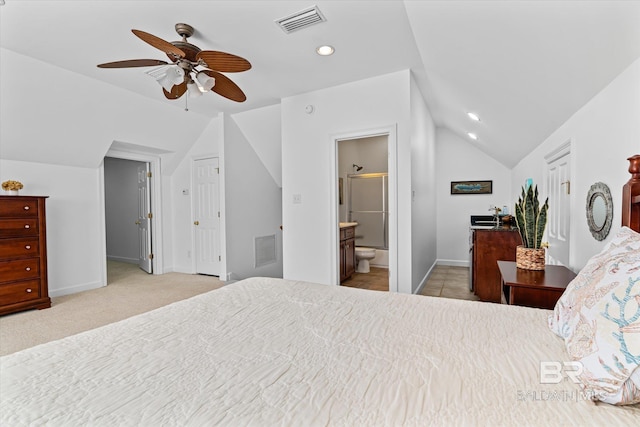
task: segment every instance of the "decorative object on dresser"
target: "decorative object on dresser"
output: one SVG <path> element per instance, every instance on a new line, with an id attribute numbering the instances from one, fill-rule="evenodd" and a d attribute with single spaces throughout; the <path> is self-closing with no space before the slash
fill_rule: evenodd
<path id="1" fill-rule="evenodd" d="M 521 196 L 515 206 L 515 215 L 517 227 L 522 239 L 522 245 L 517 247 L 516 252 L 516 262 L 518 268 L 533 270 L 544 270 L 545 266 L 545 250 L 543 246 L 542 239 L 546 225 L 548 208 L 548 197 L 541 209 L 538 197 L 538 191 L 537 186 L 533 187 L 529 186 L 526 192 L 523 186 Z"/>
<path id="2" fill-rule="evenodd" d="M 13 180 L 9 180 L 2 183 L 2 189 L 9 195 L 18 195 L 19 190 L 23 188 L 23 184 L 21 182 Z"/>
<path id="3" fill-rule="evenodd" d="M 35 308 L 41 309 L 51 307 L 51 302 L 48 294 L 47 271 L 45 197 L 25 196 L 0 196 L 0 315 Z"/>

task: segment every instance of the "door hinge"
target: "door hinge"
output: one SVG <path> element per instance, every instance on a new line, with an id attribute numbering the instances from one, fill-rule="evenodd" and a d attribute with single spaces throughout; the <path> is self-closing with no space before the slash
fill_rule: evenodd
<path id="1" fill-rule="evenodd" d="M 220 170 L 219 166 L 218 168 L 215 168 L 217 173 L 218 175 L 220 171 Z"/>
<path id="2" fill-rule="evenodd" d="M 154 257 L 153 253 L 149 254 L 149 259 L 153 259 Z"/>
<path id="3" fill-rule="evenodd" d="M 217 214 L 218 218 L 220 218 L 220 211 L 218 211 Z"/>
<path id="4" fill-rule="evenodd" d="M 221 256 L 219 256 L 219 261 L 221 261 Z"/>
<path id="5" fill-rule="evenodd" d="M 147 177 L 150 178 L 152 177 L 152 172 L 147 172 Z"/>
<path id="6" fill-rule="evenodd" d="M 152 213 L 148 213 L 147 217 L 148 219 L 152 219 L 153 217 Z"/>

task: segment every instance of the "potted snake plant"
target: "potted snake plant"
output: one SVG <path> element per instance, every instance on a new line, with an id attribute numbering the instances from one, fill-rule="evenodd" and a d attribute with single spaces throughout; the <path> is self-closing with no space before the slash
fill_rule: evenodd
<path id="1" fill-rule="evenodd" d="M 541 242 L 546 227 L 548 210 L 548 197 L 541 208 L 538 197 L 539 195 L 537 187 L 529 186 L 526 192 L 523 186 L 521 196 L 515 206 L 515 219 L 523 244 L 516 248 L 516 263 L 518 268 L 533 270 L 544 270 L 545 266 L 545 249 L 546 243 Z"/>

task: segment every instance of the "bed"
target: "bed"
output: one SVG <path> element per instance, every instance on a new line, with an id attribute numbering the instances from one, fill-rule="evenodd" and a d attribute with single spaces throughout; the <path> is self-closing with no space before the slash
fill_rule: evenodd
<path id="1" fill-rule="evenodd" d="M 554 376 L 554 368 L 573 370 L 565 341 L 550 330 L 548 323 L 564 313 L 507 305 L 387 293 L 277 279 L 251 278 L 135 317 L 0 358 L 0 425 L 104 426 L 217 425 L 314 425 L 363 426 L 382 425 L 638 425 L 640 405 L 614 405 L 594 401 L 570 375 Z M 638 168 L 625 188 L 628 224 L 640 221 L 640 156 L 636 156 Z"/>

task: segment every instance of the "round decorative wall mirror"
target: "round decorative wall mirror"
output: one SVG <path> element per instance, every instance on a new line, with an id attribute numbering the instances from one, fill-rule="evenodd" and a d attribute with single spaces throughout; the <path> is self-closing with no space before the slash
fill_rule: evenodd
<path id="1" fill-rule="evenodd" d="M 613 203 L 610 191 L 608 186 L 600 181 L 591 186 L 587 196 L 586 205 L 586 210 L 587 222 L 591 233 L 595 239 L 600 241 L 605 239 L 609 233 L 611 227 L 613 216 Z"/>

